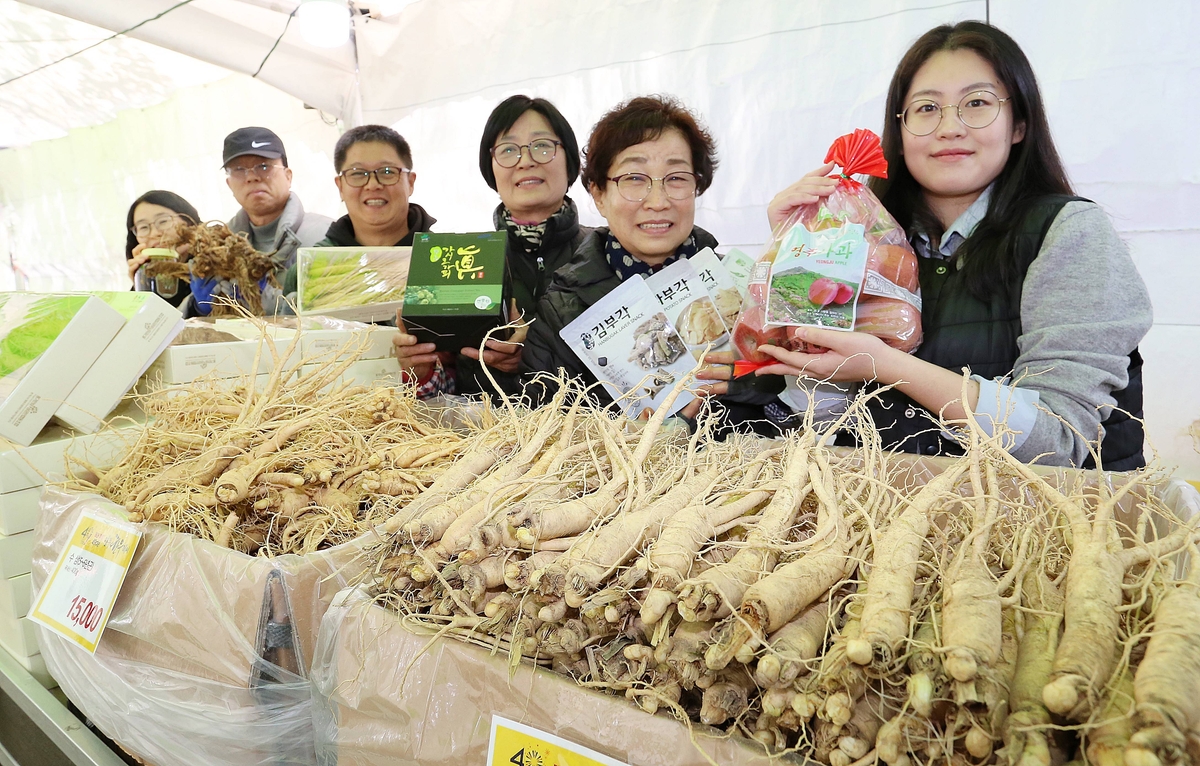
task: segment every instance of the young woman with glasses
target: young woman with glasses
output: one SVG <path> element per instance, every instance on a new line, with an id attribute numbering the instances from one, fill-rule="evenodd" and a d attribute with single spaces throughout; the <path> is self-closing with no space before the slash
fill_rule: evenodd
<path id="1" fill-rule="evenodd" d="M 920 259 L 924 342 L 913 356 L 889 348 L 875 336 L 811 328 L 800 330 L 801 339 L 829 350 L 821 354 L 795 353 L 764 345 L 759 349 L 780 361 L 758 373 L 799 375 L 848 383 L 898 384 L 872 410 L 887 445 L 914 452 L 961 454 L 959 446 L 931 422 L 930 413 L 958 422 L 964 418 L 961 370 L 970 368 L 968 403 L 985 425 L 1004 419 L 1012 432 L 1005 443 L 1014 457 L 1060 465 L 1093 466 L 1088 446 L 1103 428 L 1102 463 L 1110 470 L 1131 470 L 1143 465 L 1141 362 L 1137 346 L 1152 324 L 1150 300 L 1128 251 L 1100 206 L 1074 195 L 1054 145 L 1033 71 L 1019 46 L 1006 33 L 977 21 L 935 28 L 918 39 L 899 64 L 888 91 L 883 137 L 890 178 L 872 180 L 872 189 L 909 235 Z M 814 203 L 835 188 L 826 164 L 775 197 L 768 209 L 775 226 L 799 205 Z"/>
<path id="2" fill-rule="evenodd" d="M 576 136 L 568 121 L 550 101 L 516 94 L 497 105 L 485 124 L 479 147 L 479 169 L 486 183 L 499 194 L 500 202 L 493 214 L 495 229 L 508 231 L 508 278 L 518 314 L 531 318 L 555 271 L 568 262 L 591 228 L 580 226 L 576 205 L 566 194 L 579 175 L 580 161 Z M 480 366 L 480 356 L 506 389 L 516 385 L 513 376 L 520 362 L 521 346 L 492 339 L 484 349 L 462 349 L 456 368 L 458 394 L 473 394 L 492 389 Z M 399 339 L 402 364 L 427 363 L 433 355 L 433 344 L 416 344 L 416 338 L 405 334 Z"/>
<path id="3" fill-rule="evenodd" d="M 162 190 L 152 190 L 138 197 L 129 208 L 126 221 L 127 237 L 125 253 L 130 281 L 134 281 L 137 270 L 149 259 L 143 253 L 144 249 L 159 247 L 165 239 L 172 239 L 180 225 L 191 225 L 199 222 L 199 216 L 195 208 L 187 201 L 175 193 Z M 189 282 L 179 279 L 159 279 L 155 281 L 155 292 L 174 306 L 180 306 L 190 294 Z M 186 245 L 178 248 L 180 259 L 187 260 Z"/>

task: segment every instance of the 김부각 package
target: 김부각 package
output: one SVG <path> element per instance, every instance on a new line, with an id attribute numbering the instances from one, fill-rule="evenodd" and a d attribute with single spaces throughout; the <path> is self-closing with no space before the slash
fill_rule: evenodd
<path id="1" fill-rule="evenodd" d="M 665 401 L 675 383 L 690 372 L 696 364 L 687 344 L 670 321 L 661 302 L 642 278 L 630 278 L 604 296 L 558 333 L 562 339 L 605 387 L 612 397 L 621 400 L 623 412 L 635 417 L 644 409 L 657 410 Z M 668 413 L 672 415 L 695 397 L 685 390 L 675 400 Z"/>
<path id="2" fill-rule="evenodd" d="M 921 342 L 921 306 L 916 257 L 899 225 L 866 186 L 849 176 L 863 174 L 886 178 L 887 164 L 877 135 L 862 129 L 836 139 L 825 159 L 841 167 L 840 180 L 834 192 L 818 203 L 800 207 L 776 230 L 764 255 L 759 259 L 751 276 L 748 293 L 733 332 L 733 342 L 742 357 L 755 362 L 774 361 L 756 350 L 760 344 L 780 345 L 791 350 L 820 351 L 795 340 L 791 327 L 814 326 L 871 333 L 899 350 L 913 352 Z"/>

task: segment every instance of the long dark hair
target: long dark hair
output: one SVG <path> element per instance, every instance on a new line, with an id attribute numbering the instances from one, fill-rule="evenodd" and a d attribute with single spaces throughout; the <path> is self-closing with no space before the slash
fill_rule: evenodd
<path id="1" fill-rule="evenodd" d="M 568 188 L 574 183 L 580 172 L 580 162 L 578 141 L 570 124 L 554 104 L 543 98 L 533 98 L 523 95 L 514 95 L 504 100 L 494 108 L 485 124 L 479 147 L 479 167 L 484 180 L 495 191 L 497 187 L 492 162 L 491 151 L 498 137 L 514 125 L 525 112 L 532 110 L 543 116 L 562 143 L 562 151 L 565 156 Z"/>
<path id="2" fill-rule="evenodd" d="M 127 238 L 125 254 L 128 261 L 132 256 L 132 252 L 138 243 L 136 236 L 133 231 L 134 221 L 134 212 L 137 206 L 143 202 L 168 208 L 185 219 L 186 223 L 194 225 L 200 221 L 199 213 L 190 203 L 180 196 L 172 192 L 163 190 L 151 190 L 142 195 L 131 204 L 128 211 L 126 224 Z"/>
<path id="3" fill-rule="evenodd" d="M 1073 192 L 1052 139 L 1037 81 L 1027 58 L 1013 38 L 992 25 L 969 20 L 954 25 L 939 26 L 922 35 L 905 54 L 892 77 L 887 96 L 882 142 L 889 169 L 889 179 L 872 179 L 870 187 L 896 219 L 909 233 L 918 230 L 939 238 L 945 229 L 928 204 L 921 188 L 909 172 L 902 153 L 902 123 L 896 115 L 904 112 L 906 95 L 917 72 L 933 54 L 941 51 L 970 50 L 989 63 L 1009 94 L 1014 126 L 1024 123 L 1024 139 L 1012 147 L 1007 163 L 995 180 L 986 215 L 962 247 L 964 283 L 970 292 L 981 299 L 1019 286 L 1018 266 L 1014 261 L 1014 245 L 1023 218 L 1033 200 L 1046 195 L 1069 195 Z"/>

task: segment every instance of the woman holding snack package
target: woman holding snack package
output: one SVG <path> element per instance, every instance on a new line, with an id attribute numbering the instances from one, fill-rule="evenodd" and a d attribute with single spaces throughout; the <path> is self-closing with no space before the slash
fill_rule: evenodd
<path id="1" fill-rule="evenodd" d="M 499 103 L 487 118 L 479 148 L 479 167 L 485 181 L 499 194 L 501 201 L 492 215 L 495 227 L 508 232 L 507 280 L 511 286 L 516 317 L 530 318 L 558 268 L 567 263 L 590 229 L 579 225 L 577 208 L 566 192 L 578 177 L 580 167 L 578 143 L 572 127 L 558 109 L 546 99 L 515 95 Z M 481 367 L 480 358 L 504 389 L 516 389 L 516 376 L 525 330 L 519 328 L 509 340 L 489 339 L 485 348 L 462 348 L 454 369 L 443 372 L 445 384 L 437 390 L 425 384 L 420 394 L 425 397 L 452 390 L 460 394 L 475 394 L 493 389 Z M 422 381 L 431 378 L 435 365 L 442 365 L 432 343 L 419 344 L 416 337 L 400 331 L 394 341 L 400 364 Z"/>
<path id="2" fill-rule="evenodd" d="M 526 341 L 520 369 L 527 374 L 562 371 L 591 383 L 597 378 L 559 334 L 562 329 L 626 280 L 652 275 L 678 260 L 690 258 L 704 248 L 717 246 L 714 236 L 694 224 L 697 197 L 710 187 L 717 163 L 714 140 L 687 109 L 670 97 L 652 96 L 633 98 L 605 114 L 594 127 L 588 143 L 583 180 L 597 208 L 609 225 L 590 232 L 569 263 L 558 271 L 540 304 Z M 761 408 L 755 408 L 752 417 L 743 412 L 728 413 L 725 421 L 761 418 Z M 682 413 L 690 418 L 699 411 L 700 400 L 689 403 Z M 543 396 L 538 386 L 532 398 Z"/>
<path id="3" fill-rule="evenodd" d="M 913 355 L 890 347 L 875 335 L 810 327 L 793 328 L 793 340 L 822 348 L 824 353 L 801 353 L 766 344 L 757 349 L 779 361 L 756 374 L 798 375 L 845 384 L 895 384 L 871 409 L 886 446 L 927 454 L 962 454 L 959 445 L 932 423 L 939 412 L 949 422 L 964 420 L 962 369 L 970 368 L 966 402 L 985 428 L 1007 421 L 1006 448 L 1021 460 L 1088 467 L 1095 464 L 1088 448 L 1103 428 L 1101 463 L 1113 471 L 1143 467 L 1141 360 L 1136 347 L 1153 322 L 1147 291 L 1126 248 L 1100 206 L 1074 196 L 1051 137 L 1036 80 L 1026 56 L 1009 36 L 986 23 L 966 22 L 935 28 L 918 39 L 900 62 L 889 87 L 882 143 L 890 177 L 872 180 L 871 189 L 904 229 L 918 255 L 924 341 Z M 768 215 L 776 227 L 800 206 L 811 205 L 830 195 L 839 181 L 827 163 L 774 197 Z"/>
<path id="4" fill-rule="evenodd" d="M 137 270 L 150 259 L 144 252 L 147 248 L 158 248 L 168 237 L 172 239 L 181 225 L 193 225 L 199 222 L 199 214 L 189 202 L 173 192 L 161 190 L 152 190 L 142 195 L 131 204 L 127 216 L 127 240 L 125 253 L 130 280 L 137 283 Z M 174 306 L 180 306 L 191 293 L 187 280 L 174 278 L 155 279 L 153 286 L 155 293 Z M 176 246 L 176 254 L 185 261 L 187 244 Z"/>

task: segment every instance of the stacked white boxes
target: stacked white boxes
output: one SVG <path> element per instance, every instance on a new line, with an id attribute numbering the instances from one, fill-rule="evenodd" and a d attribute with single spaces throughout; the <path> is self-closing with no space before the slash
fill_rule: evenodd
<path id="1" fill-rule="evenodd" d="M 114 427 L 95 434 L 81 434 L 59 426 L 46 427 L 30 446 L 21 446 L 0 438 L 0 649 L 8 652 L 47 688 L 54 685 L 42 660 L 33 624 L 26 619 L 31 601 L 30 582 L 31 559 L 41 491 L 45 484 L 66 478 L 69 472 L 79 472 L 84 464 L 99 468 L 111 466 L 133 446 L 140 432 L 142 416 L 135 408 L 123 407 L 113 421 Z"/>
<path id="2" fill-rule="evenodd" d="M 181 312 L 153 292 L 104 292 L 95 294 L 123 317 L 125 323 L 54 414 L 57 421 L 84 433 L 94 433 L 102 427 L 106 418 L 146 370 L 162 353 L 171 341 L 185 327 Z"/>

